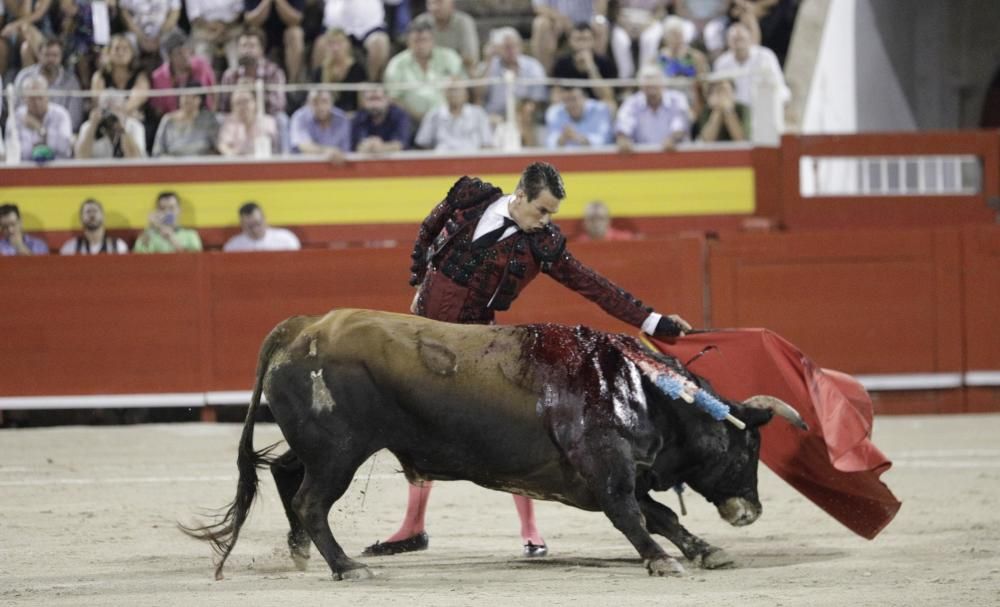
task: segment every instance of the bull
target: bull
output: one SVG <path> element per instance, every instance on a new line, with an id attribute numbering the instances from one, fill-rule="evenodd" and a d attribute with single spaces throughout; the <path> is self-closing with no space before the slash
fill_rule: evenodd
<path id="1" fill-rule="evenodd" d="M 713 418 L 678 395 L 666 392 L 653 379 L 660 372 L 681 378 L 687 390 L 712 390 L 674 359 L 645 350 L 635 339 L 578 327 L 552 325 L 496 326 L 446 324 L 414 316 L 362 310 L 337 310 L 320 317 L 293 317 L 279 324 L 264 341 L 258 360 L 256 380 L 237 453 L 239 476 L 236 497 L 216 522 L 182 530 L 211 544 L 219 556 L 215 572 L 218 579 L 257 493 L 257 468 L 270 465 L 291 529 L 287 540 L 294 560 L 303 567 L 313 542 L 337 579 L 369 577 L 367 566 L 347 556 L 332 534 L 328 519 L 330 508 L 344 494 L 362 462 L 383 448 L 396 455 L 408 480 L 468 480 L 484 487 L 562 503 L 589 511 L 602 511 L 636 549 L 651 575 L 682 575 L 685 569 L 650 536 L 663 535 L 697 566 L 714 569 L 733 563 L 725 552 L 685 530 L 672 510 L 649 495 L 685 483 L 715 505 L 722 518 L 736 527 L 754 522 L 762 511 L 756 488 L 761 426 L 777 414 L 804 428 L 801 418 L 789 405 L 766 395 L 727 405 L 744 430 Z M 271 453 L 275 445 L 256 451 L 253 444 L 254 420 L 263 394 L 290 450 L 278 458 Z"/>

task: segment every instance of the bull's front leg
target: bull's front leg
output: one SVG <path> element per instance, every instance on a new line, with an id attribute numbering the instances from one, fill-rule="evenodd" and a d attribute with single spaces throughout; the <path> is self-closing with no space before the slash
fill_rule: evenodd
<path id="1" fill-rule="evenodd" d="M 691 533 L 679 523 L 677 515 L 668 507 L 656 501 L 648 494 L 640 497 L 638 501 L 646 520 L 646 527 L 650 532 L 664 536 L 680 549 L 686 558 L 704 568 L 714 569 L 732 565 L 733 561 L 724 550 L 709 544 Z"/>
<path id="2" fill-rule="evenodd" d="M 635 491 L 635 465 L 628 442 L 618 434 L 610 431 L 585 433 L 583 440 L 567 451 L 568 458 L 586 482 L 590 491 L 603 511 L 617 529 L 623 533 L 641 556 L 650 575 L 667 576 L 680 576 L 686 572 L 677 560 L 667 554 L 652 537 L 647 529 Z"/>

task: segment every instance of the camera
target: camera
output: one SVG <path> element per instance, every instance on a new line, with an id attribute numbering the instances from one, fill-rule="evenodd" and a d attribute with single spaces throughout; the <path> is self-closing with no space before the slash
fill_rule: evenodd
<path id="1" fill-rule="evenodd" d="M 96 133 L 96 138 L 111 137 L 115 135 L 121 130 L 121 126 L 118 117 L 112 112 L 105 110 L 97 126 Z"/>

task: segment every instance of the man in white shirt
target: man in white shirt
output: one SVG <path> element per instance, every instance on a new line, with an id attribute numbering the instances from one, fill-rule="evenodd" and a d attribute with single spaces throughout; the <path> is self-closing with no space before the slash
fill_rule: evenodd
<path id="1" fill-rule="evenodd" d="M 751 33 L 744 23 L 738 22 L 730 26 L 727 32 L 728 51 L 719 56 L 715 61 L 713 71 L 718 72 L 739 71 L 744 73 L 733 77 L 736 101 L 751 107 L 752 89 L 754 74 L 760 74 L 767 78 L 778 87 L 777 95 L 783 104 L 789 102 L 791 95 L 776 56 L 770 49 L 753 43 Z"/>
<path id="2" fill-rule="evenodd" d="M 88 119 L 81 127 L 75 147 L 76 157 L 81 159 L 98 158 L 142 158 L 147 156 L 145 144 L 145 128 L 142 122 L 126 114 L 125 109 L 126 98 L 116 91 L 108 90 L 101 94 L 96 107 L 91 111 Z"/>
<path id="3" fill-rule="evenodd" d="M 229 239 L 222 248 L 224 252 L 243 252 L 297 250 L 301 248 L 300 241 L 291 231 L 281 228 L 275 228 L 268 225 L 261 207 L 255 202 L 250 201 L 242 205 L 239 210 L 241 233 Z"/>
<path id="4" fill-rule="evenodd" d="M 446 101 L 425 115 L 416 136 L 415 143 L 422 148 L 453 152 L 478 150 L 492 146 L 493 134 L 488 115 L 482 107 L 468 103 L 468 92 L 465 87 L 455 86 L 447 89 L 445 95 Z"/>

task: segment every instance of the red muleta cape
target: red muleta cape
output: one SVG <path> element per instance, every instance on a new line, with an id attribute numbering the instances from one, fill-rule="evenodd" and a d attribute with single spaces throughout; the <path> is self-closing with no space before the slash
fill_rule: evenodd
<path id="1" fill-rule="evenodd" d="M 773 332 L 763 329 L 701 331 L 681 338 L 672 344 L 648 338 L 644 339 L 665 354 L 678 358 L 694 373 L 708 379 L 717 393 L 730 400 L 740 401 L 759 393 L 780 398 L 795 408 L 810 427 L 807 433 L 783 423 L 771 423 L 762 428 L 761 460 L 775 473 L 849 529 L 871 540 L 893 519 L 901 504 L 879 477 L 891 467 L 891 461 L 870 441 L 873 412 L 871 400 L 859 382 L 849 375 L 817 366 L 795 346 Z"/>

